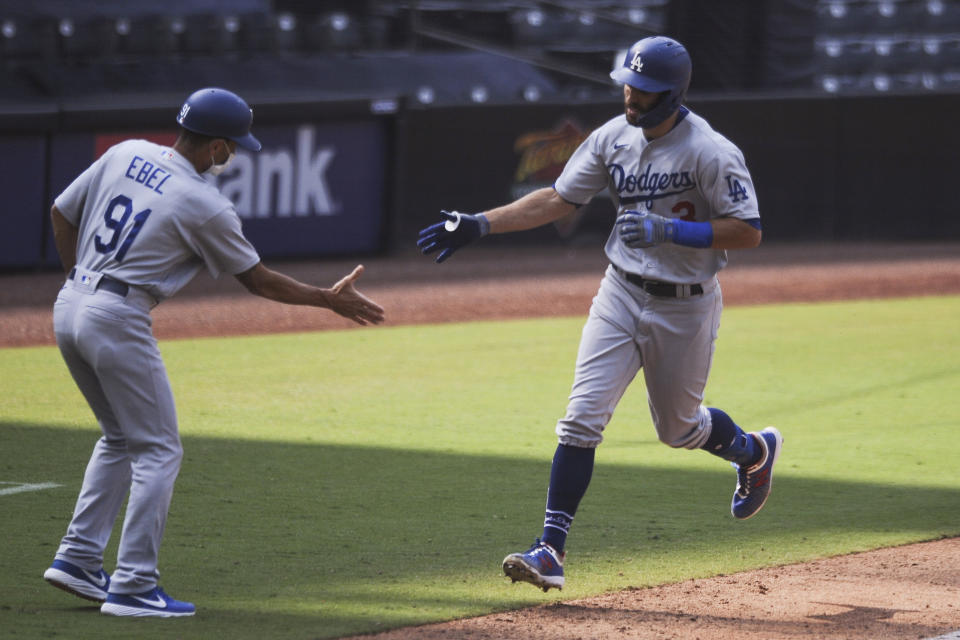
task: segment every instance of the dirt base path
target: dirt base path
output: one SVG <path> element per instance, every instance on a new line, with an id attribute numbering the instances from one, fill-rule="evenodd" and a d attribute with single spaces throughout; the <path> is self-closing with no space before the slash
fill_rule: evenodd
<path id="1" fill-rule="evenodd" d="M 449 640 L 453 638 L 475 640 L 519 639 L 536 640 L 667 640 L 809 640 L 818 639 L 843 640 L 922 639 L 939 637 L 960 629 L 960 539 L 954 538 L 712 578 L 692 580 L 653 588 L 624 591 L 590 598 L 439 624 L 395 630 L 362 638 L 369 640 Z M 516 588 L 535 588 L 518 584 Z"/>
<path id="2" fill-rule="evenodd" d="M 387 325 L 397 325 L 530 317 L 581 315 L 585 317 L 607 263 L 600 248 L 539 250 L 512 248 L 465 251 L 440 266 L 418 255 L 363 260 L 366 270 L 357 287 L 387 309 Z M 731 263 L 720 275 L 725 305 L 753 304 L 952 294 L 960 294 L 960 244 L 886 245 L 832 245 L 772 246 L 731 254 Z M 189 286 L 154 310 L 154 333 L 160 339 L 354 328 L 353 324 L 333 314 L 311 308 L 281 305 L 249 295 L 234 278 L 223 277 L 215 282 L 202 272 Z M 51 306 L 63 279 L 58 272 L 37 274 L 0 275 L 0 347 L 54 344 Z M 271 267 L 316 285 L 329 286 L 352 269 L 358 261 L 339 260 L 322 262 L 267 263 Z"/>
<path id="3" fill-rule="evenodd" d="M 374 637 L 392 640 L 458 638 L 598 639 L 838 639 L 875 640 L 880 638 L 921 639 L 943 636 L 960 640 L 960 589 L 960 539 L 951 539 L 714 578 L 692 581 L 429 626 L 396 630 Z M 388 325 L 546 316 L 586 315 L 607 262 L 598 248 L 534 250 L 514 248 L 465 251 L 441 266 L 417 255 L 364 260 L 367 270 L 358 287 L 386 308 Z M 960 294 L 960 244 L 887 245 L 833 245 L 773 246 L 731 254 L 731 264 L 720 275 L 726 305 Z M 252 297 L 232 277 L 214 281 L 202 274 L 178 295 L 154 310 L 154 331 L 159 339 L 352 328 L 351 323 L 324 311 L 281 305 Z M 59 273 L 0 275 L 0 347 L 53 344 L 51 305 L 63 280 Z M 352 269 L 356 261 L 335 261 L 268 264 L 301 280 L 327 287 Z"/>

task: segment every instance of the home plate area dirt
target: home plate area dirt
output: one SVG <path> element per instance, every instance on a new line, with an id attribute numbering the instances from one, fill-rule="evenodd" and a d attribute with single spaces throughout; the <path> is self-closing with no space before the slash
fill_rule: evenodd
<path id="1" fill-rule="evenodd" d="M 960 640 L 960 538 L 951 538 L 791 565 L 610 594 L 452 622 L 394 630 L 367 637 L 385 640 L 440 639 L 620 640 L 625 639 L 739 640 L 820 639 L 838 640 L 923 639 Z M 495 248 L 463 252 L 440 266 L 418 255 L 365 259 L 366 270 L 357 287 L 386 308 L 387 325 L 506 319 L 518 317 L 586 315 L 606 264 L 600 249 Z M 730 265 L 720 276 L 725 305 L 960 294 L 960 245 L 953 243 L 907 245 L 850 244 L 767 246 L 748 252 L 732 252 Z M 175 298 L 160 305 L 153 313 L 155 333 L 159 339 L 351 328 L 351 323 L 330 313 L 303 307 L 291 307 L 253 298 L 232 277 L 213 281 L 202 274 Z M 51 305 L 63 280 L 60 273 L 0 274 L 0 347 L 53 344 Z M 327 286 L 349 272 L 357 260 L 267 264 L 306 282 Z M 535 589 L 527 584 L 508 585 L 503 588 Z"/>

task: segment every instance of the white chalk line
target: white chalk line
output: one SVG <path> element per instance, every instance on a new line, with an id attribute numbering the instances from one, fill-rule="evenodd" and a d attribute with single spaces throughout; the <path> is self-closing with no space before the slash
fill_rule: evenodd
<path id="1" fill-rule="evenodd" d="M 960 629 L 934 638 L 929 638 L 925 640 L 960 640 Z"/>
<path id="2" fill-rule="evenodd" d="M 44 490 L 59 487 L 64 485 L 49 482 L 45 483 L 29 483 L 7 482 L 0 482 L 0 485 L 15 485 L 7 488 L 0 488 L 0 496 L 9 495 L 26 492 Z"/>

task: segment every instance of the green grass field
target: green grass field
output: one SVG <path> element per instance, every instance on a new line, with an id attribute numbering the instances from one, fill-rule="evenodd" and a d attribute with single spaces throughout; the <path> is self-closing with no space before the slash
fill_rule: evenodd
<path id="1" fill-rule="evenodd" d="M 758 518 L 736 523 L 728 513 L 736 476 L 728 464 L 699 451 L 672 450 L 656 441 L 639 378 L 624 398 L 598 454 L 595 476 L 570 535 L 566 590 L 547 595 L 527 585 L 512 585 L 500 575 L 500 559 L 509 552 L 525 549 L 540 532 L 556 420 L 565 408 L 583 318 L 388 328 L 291 335 L 161 342 L 176 396 L 186 453 L 161 554 L 162 585 L 174 596 L 197 603 L 197 617 L 170 621 L 103 618 L 94 606 L 49 587 L 41 579 L 65 530 L 98 429 L 54 348 L 0 349 L 0 483 L 59 483 L 47 490 L 0 495 L 0 636 L 15 638 L 326 638 L 515 608 L 637 586 L 645 586 L 960 534 L 960 438 L 956 438 L 956 395 L 960 387 L 960 296 L 903 300 L 729 308 L 725 313 L 706 403 L 724 408 L 746 429 L 776 424 L 787 438 L 770 501 Z M 116 535 L 106 557 L 109 571 L 115 559 Z"/>

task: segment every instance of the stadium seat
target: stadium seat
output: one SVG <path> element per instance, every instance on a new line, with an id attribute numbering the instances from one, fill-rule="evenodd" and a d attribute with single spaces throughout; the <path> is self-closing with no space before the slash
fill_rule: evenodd
<path id="1" fill-rule="evenodd" d="M 178 16 L 138 15 L 136 16 L 118 18 L 115 23 L 117 34 L 117 44 L 116 51 L 129 58 L 148 56 L 165 56 L 179 53 L 186 26 L 184 19 Z"/>
<path id="2" fill-rule="evenodd" d="M 0 45 L 3 59 L 5 63 L 14 63 L 33 60 L 51 60 L 57 56 L 57 24 L 55 20 L 42 17 L 33 18 L 13 17 L 2 17 L 0 21 Z"/>
<path id="3" fill-rule="evenodd" d="M 874 57 L 874 47 L 871 41 L 859 38 L 826 38 L 815 41 L 815 61 L 817 70 L 820 74 L 831 75 L 857 74 L 865 72 L 873 66 Z"/>
<path id="4" fill-rule="evenodd" d="M 240 54 L 253 55 L 274 50 L 276 40 L 275 35 L 275 17 L 265 12 L 247 12 L 239 15 L 238 46 Z"/>
<path id="5" fill-rule="evenodd" d="M 651 33 L 661 33 L 667 30 L 667 15 L 666 2 L 642 4 L 616 8 L 611 10 L 611 15 L 619 21 L 622 25 L 631 29 L 641 28 Z"/>
<path id="6" fill-rule="evenodd" d="M 948 33 L 960 30 L 960 2 L 956 0 L 923 0 L 922 5 L 919 10 L 918 23 L 920 30 L 926 33 Z"/>
<path id="7" fill-rule="evenodd" d="M 902 80 L 908 88 L 916 91 L 929 92 L 936 91 L 940 88 L 941 82 L 938 74 L 933 72 L 912 72 L 901 76 Z"/>
<path id="8" fill-rule="evenodd" d="M 57 24 L 57 28 L 60 56 L 66 63 L 84 62 L 110 56 L 115 52 L 118 45 L 119 35 L 116 29 L 116 20 L 105 16 L 62 17 Z"/>
<path id="9" fill-rule="evenodd" d="M 300 22 L 298 16 L 291 12 L 282 12 L 275 15 L 270 22 L 272 30 L 272 39 L 274 48 L 278 52 L 288 52 L 297 50 L 301 46 L 300 31 Z"/>
<path id="10" fill-rule="evenodd" d="M 818 32 L 827 35 L 846 35 L 861 34 L 869 32 L 870 21 L 865 8 L 862 4 L 846 0 L 821 0 L 816 7 Z"/>
<path id="11" fill-rule="evenodd" d="M 815 88 L 828 94 L 840 94 L 848 92 L 853 88 L 854 82 L 854 76 L 827 74 L 815 76 Z"/>
<path id="12" fill-rule="evenodd" d="M 940 46 L 940 64 L 937 69 L 943 70 L 960 71 L 960 35 L 952 35 L 942 39 Z"/>
<path id="13" fill-rule="evenodd" d="M 869 92 L 886 93 L 890 92 L 893 87 L 893 80 L 890 75 L 882 73 L 875 73 L 873 74 L 864 74 L 858 77 L 857 88 Z"/>
<path id="14" fill-rule="evenodd" d="M 960 90 L 960 71 L 947 71 L 938 75 L 938 80 L 940 88 L 944 90 L 955 91 L 953 92 Z"/>
<path id="15" fill-rule="evenodd" d="M 552 48 L 585 51 L 610 52 L 621 46 L 627 46 L 637 39 L 638 27 L 641 23 L 629 23 L 629 15 L 632 14 L 634 19 L 652 21 L 653 13 L 642 9 L 635 9 L 631 11 L 608 12 L 604 11 L 598 12 L 586 11 L 572 12 L 566 15 L 564 33 L 560 34 L 560 41 L 552 43 Z"/>
<path id="16" fill-rule="evenodd" d="M 362 48 L 364 42 L 361 23 L 356 16 L 346 12 L 334 12 L 325 14 L 303 21 L 302 30 L 302 37 L 303 47 L 308 50 L 319 50 L 342 51 Z"/>
<path id="17" fill-rule="evenodd" d="M 184 18 L 184 30 L 181 42 L 180 51 L 189 54 L 202 54 L 217 55 L 235 51 L 238 47 L 240 24 L 238 16 L 230 14 L 203 13 L 190 15 Z"/>
<path id="18" fill-rule="evenodd" d="M 921 41 L 913 38 L 889 37 L 878 37 L 873 39 L 873 63 L 872 67 L 874 71 L 888 73 L 900 73 L 917 70 L 921 66 L 923 47 Z"/>
<path id="19" fill-rule="evenodd" d="M 814 50 L 814 59 L 818 72 L 831 76 L 844 71 L 845 58 L 843 57 L 844 41 L 839 38 L 823 38 L 815 41 Z"/>
<path id="20" fill-rule="evenodd" d="M 364 41 L 367 49 L 375 51 L 384 50 L 391 46 L 396 28 L 396 19 L 394 15 L 383 12 L 364 14 L 362 27 L 364 36 Z"/>
<path id="21" fill-rule="evenodd" d="M 873 0 L 864 4 L 862 10 L 866 29 L 872 34 L 905 34 L 915 32 L 920 25 L 922 6 L 917 3 L 900 0 Z"/>
<path id="22" fill-rule="evenodd" d="M 510 15 L 509 20 L 512 29 L 514 46 L 522 48 L 536 48 L 546 44 L 561 43 L 565 35 L 563 23 L 558 14 L 538 8 L 516 10 Z"/>
<path id="23" fill-rule="evenodd" d="M 937 35 L 931 35 L 920 38 L 914 38 L 917 47 L 917 51 L 913 65 L 913 69 L 923 72 L 925 71 L 936 72 L 943 68 L 947 57 L 946 52 L 945 39 Z"/>

